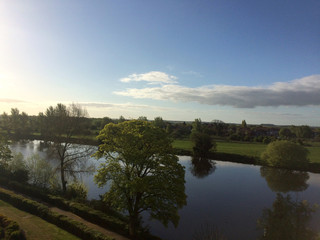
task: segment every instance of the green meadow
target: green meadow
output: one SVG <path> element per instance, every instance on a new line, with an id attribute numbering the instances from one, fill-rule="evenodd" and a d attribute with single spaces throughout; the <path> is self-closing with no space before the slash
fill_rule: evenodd
<path id="1" fill-rule="evenodd" d="M 267 145 L 262 143 L 242 142 L 216 141 L 217 147 L 217 152 L 222 153 L 236 154 L 248 156 L 260 157 L 261 153 L 266 149 Z M 312 146 L 305 147 L 310 151 L 309 157 L 311 162 L 316 162 L 320 163 L 320 144 L 318 143 L 311 143 L 307 144 Z M 174 148 L 186 150 L 192 150 L 192 143 L 190 140 L 186 139 L 187 140 L 174 140 L 173 145 Z"/>

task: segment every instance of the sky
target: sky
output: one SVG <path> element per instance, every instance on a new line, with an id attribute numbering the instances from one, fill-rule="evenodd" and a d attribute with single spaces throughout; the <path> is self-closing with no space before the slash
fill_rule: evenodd
<path id="1" fill-rule="evenodd" d="M 75 0 L 27 0 L 0 0 L 0 112 L 10 113 L 10 109 L 15 107 L 31 115 L 36 115 L 52 105 L 78 103 L 85 107 L 91 117 L 106 117 L 117 118 L 121 115 L 128 119 L 144 116 L 151 120 L 160 115 L 165 120 L 191 121 L 199 117 L 204 121 L 220 120 L 229 123 L 240 123 L 243 119 L 249 124 L 311 125 L 320 127 L 320 0 L 196 0 L 164 0 L 158 1 L 134 0 L 95 0 L 91 1 Z"/>

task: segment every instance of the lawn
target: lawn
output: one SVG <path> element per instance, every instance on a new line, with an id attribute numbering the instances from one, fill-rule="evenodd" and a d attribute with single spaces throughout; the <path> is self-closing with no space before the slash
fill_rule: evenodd
<path id="1" fill-rule="evenodd" d="M 267 145 L 262 143 L 240 142 L 217 141 L 217 152 L 223 153 L 238 154 L 242 155 L 259 157 L 264 150 L 266 149 Z M 310 153 L 309 157 L 311 162 L 316 162 L 320 163 L 320 146 L 315 144 L 312 145 L 314 146 L 307 147 Z M 173 145 L 174 148 L 182 149 L 187 150 L 192 150 L 192 142 L 189 140 L 174 140 Z"/>
<path id="2" fill-rule="evenodd" d="M 16 221 L 19 225 L 24 231 L 28 240 L 38 240 L 42 239 L 51 240 L 75 240 L 80 239 L 73 235 L 61 229 L 56 226 L 45 221 L 40 218 L 15 208 L 9 204 L 1 200 L 0 201 L 0 213 L 5 215 L 12 220 Z"/>

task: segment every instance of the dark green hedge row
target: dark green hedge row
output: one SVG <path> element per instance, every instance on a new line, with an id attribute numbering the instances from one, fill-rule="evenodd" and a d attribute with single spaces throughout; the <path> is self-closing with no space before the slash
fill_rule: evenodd
<path id="1" fill-rule="evenodd" d="M 128 224 L 124 221 L 116 217 L 108 215 L 100 211 L 92 209 L 84 204 L 69 201 L 59 196 L 50 195 L 45 189 L 40 189 L 27 184 L 21 184 L 17 182 L 13 181 L 8 181 L 7 179 L 0 177 L 0 184 L 1 184 L 9 188 L 32 197 L 40 200 L 50 204 L 67 211 L 70 211 L 85 219 L 90 222 L 94 223 L 100 226 L 114 231 L 118 233 L 123 235 L 127 235 L 128 231 Z"/>
<path id="2" fill-rule="evenodd" d="M 18 223 L 8 218 L 7 216 L 0 214 L 0 239 L 21 240 L 26 240 L 26 237 L 24 231 L 19 227 Z"/>
<path id="3" fill-rule="evenodd" d="M 128 233 L 128 224 L 125 222 L 119 219 L 101 212 L 101 211 L 96 210 L 89 207 L 84 204 L 68 201 L 61 197 L 49 195 L 49 203 L 67 211 L 70 211 L 79 216 L 87 220 L 100 226 L 114 231 L 120 233 L 118 234 L 127 235 Z"/>
<path id="4" fill-rule="evenodd" d="M 105 236 L 99 232 L 91 229 L 82 223 L 71 219 L 66 216 L 57 213 L 52 211 L 46 206 L 40 203 L 26 198 L 22 196 L 16 194 L 8 190 L 2 189 L 0 187 L 0 198 L 14 206 L 22 210 L 30 213 L 34 215 L 38 216 L 47 221 L 69 232 L 82 239 L 103 240 L 109 240 L 114 239 L 106 236 Z"/>

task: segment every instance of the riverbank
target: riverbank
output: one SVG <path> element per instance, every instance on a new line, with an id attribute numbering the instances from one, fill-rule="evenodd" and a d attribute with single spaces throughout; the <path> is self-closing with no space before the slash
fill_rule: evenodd
<path id="1" fill-rule="evenodd" d="M 260 156 L 267 146 L 267 144 L 257 143 L 237 142 L 221 141 L 217 141 L 217 152 L 210 152 L 207 157 L 210 159 L 239 163 L 264 166 L 260 159 Z M 306 146 L 310 153 L 309 157 L 310 161 L 309 165 L 305 168 L 301 169 L 291 168 L 287 168 L 291 170 L 306 171 L 316 173 L 320 173 L 320 146 Z M 174 151 L 176 155 L 187 156 L 193 156 L 192 147 L 192 143 L 189 139 L 181 140 L 175 139 L 173 142 Z M 82 137 L 75 137 L 71 139 L 71 142 L 77 144 L 82 144 L 86 145 L 99 146 L 99 142 L 96 138 L 92 136 L 86 137 L 80 136 Z M 44 140 L 41 136 L 37 135 L 28 135 L 30 136 L 25 136 L 25 140 Z M 17 140 L 16 138 L 11 140 Z"/>

